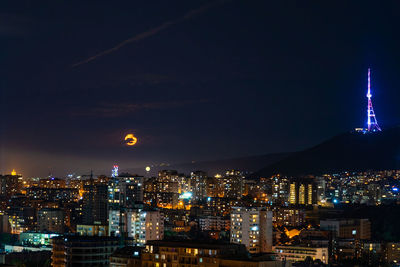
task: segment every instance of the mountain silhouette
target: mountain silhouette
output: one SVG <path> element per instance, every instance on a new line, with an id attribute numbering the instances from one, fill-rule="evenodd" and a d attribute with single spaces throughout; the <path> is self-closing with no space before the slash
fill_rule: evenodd
<path id="1" fill-rule="evenodd" d="M 251 175 L 251 177 L 268 177 L 275 174 L 280 174 L 293 176 L 312 175 L 345 171 L 358 171 L 377 170 L 400 169 L 400 127 L 394 127 L 383 131 L 372 133 L 350 132 L 336 136 L 320 144 L 300 152 L 292 153 L 288 157 L 268 165 Z"/>

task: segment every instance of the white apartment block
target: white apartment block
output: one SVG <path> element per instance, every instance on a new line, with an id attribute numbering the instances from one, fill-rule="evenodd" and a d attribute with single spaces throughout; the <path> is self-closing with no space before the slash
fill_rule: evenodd
<path id="1" fill-rule="evenodd" d="M 253 208 L 233 207 L 231 214 L 231 232 L 230 243 L 244 244 L 250 253 L 263 253 L 272 251 L 272 220 L 273 214 L 272 212 L 262 208 Z"/>
<path id="2" fill-rule="evenodd" d="M 127 232 L 128 236 L 133 238 L 137 244 L 144 244 L 150 240 L 162 240 L 164 236 L 164 219 L 163 214 L 157 211 L 129 210 L 122 213 L 123 227 L 125 232 Z M 120 229 L 120 210 L 109 210 L 109 234 L 117 236 L 121 234 Z"/>

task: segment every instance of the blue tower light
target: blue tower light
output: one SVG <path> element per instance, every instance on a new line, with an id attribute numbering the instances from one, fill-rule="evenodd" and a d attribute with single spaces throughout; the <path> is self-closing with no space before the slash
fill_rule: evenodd
<path id="1" fill-rule="evenodd" d="M 118 165 L 114 165 L 111 173 L 111 177 L 113 178 L 118 177 L 118 170 L 119 166 Z"/>

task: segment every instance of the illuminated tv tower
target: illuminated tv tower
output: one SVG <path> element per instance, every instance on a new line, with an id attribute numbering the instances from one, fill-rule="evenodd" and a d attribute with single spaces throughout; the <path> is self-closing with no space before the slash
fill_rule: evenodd
<path id="1" fill-rule="evenodd" d="M 372 97 L 371 93 L 370 80 L 370 68 L 368 68 L 368 91 L 366 97 L 367 95 L 368 100 L 367 119 L 367 129 L 365 129 L 369 132 L 372 132 L 381 131 L 381 129 L 379 126 L 373 109 L 371 97 Z"/>

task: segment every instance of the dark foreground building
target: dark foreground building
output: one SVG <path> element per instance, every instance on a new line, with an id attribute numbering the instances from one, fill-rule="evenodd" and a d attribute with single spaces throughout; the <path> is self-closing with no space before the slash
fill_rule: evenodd
<path id="1" fill-rule="evenodd" d="M 119 237 L 89 236 L 60 236 L 53 238 L 52 261 L 52 266 L 57 267 L 68 267 L 91 266 L 109 266 L 109 260 L 112 253 L 123 244 L 127 244 L 127 242 L 121 242 Z"/>
<path id="2" fill-rule="evenodd" d="M 137 248 L 131 247 L 118 250 L 112 254 L 110 262 L 110 267 L 182 267 L 209 267 L 266 267 L 283 267 L 286 265 L 281 261 L 275 261 L 275 254 L 270 253 L 254 255 L 248 255 L 245 245 L 220 243 L 208 243 L 196 241 L 160 241 L 148 241 L 145 247 L 140 252 Z"/>

